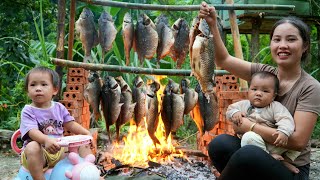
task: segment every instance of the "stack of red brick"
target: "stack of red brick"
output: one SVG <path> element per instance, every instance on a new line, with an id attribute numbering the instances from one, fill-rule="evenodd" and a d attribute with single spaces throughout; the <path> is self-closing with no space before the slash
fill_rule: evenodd
<path id="1" fill-rule="evenodd" d="M 87 80 L 88 74 L 88 73 L 85 69 L 81 68 L 69 68 L 68 70 L 67 79 L 67 83 L 66 90 L 63 94 L 63 100 L 60 100 L 60 104 L 61 102 L 68 110 L 78 123 L 82 125 L 84 128 L 89 129 L 90 121 L 90 117 L 89 104 L 85 101 L 83 97 L 83 93 L 85 86 L 88 82 Z"/>
<path id="2" fill-rule="evenodd" d="M 203 153 L 207 154 L 207 146 L 213 138 L 214 139 L 217 135 L 222 134 L 229 134 L 233 135 L 234 133 L 231 122 L 226 119 L 226 111 L 229 105 L 240 100 L 247 99 L 247 92 L 240 92 L 239 89 L 239 85 L 237 81 L 238 78 L 233 75 L 222 75 L 224 76 L 220 76 L 216 77 L 216 93 L 218 98 L 219 108 L 219 121 L 218 123 L 211 131 L 207 132 L 202 136 L 198 133 L 197 141 L 198 143 L 198 149 L 202 151 Z"/>

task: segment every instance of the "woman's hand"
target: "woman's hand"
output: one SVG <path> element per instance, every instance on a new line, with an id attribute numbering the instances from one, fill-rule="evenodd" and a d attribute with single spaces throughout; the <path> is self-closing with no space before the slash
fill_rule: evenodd
<path id="1" fill-rule="evenodd" d="M 199 17 L 200 18 L 204 18 L 209 26 L 209 27 L 215 25 L 216 25 L 216 23 L 217 17 L 216 12 L 214 7 L 210 6 L 205 2 L 202 2 L 200 6 Z"/>

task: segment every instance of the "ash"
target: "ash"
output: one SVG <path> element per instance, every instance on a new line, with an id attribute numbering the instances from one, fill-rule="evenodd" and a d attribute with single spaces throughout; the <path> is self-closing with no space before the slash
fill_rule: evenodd
<path id="1" fill-rule="evenodd" d="M 191 179 L 202 180 L 206 180 L 208 179 L 215 180 L 216 178 L 213 174 L 210 169 L 210 165 L 208 165 L 200 161 L 192 160 L 185 161 L 184 159 L 176 159 L 176 161 L 172 163 L 164 165 L 162 165 L 159 167 L 151 169 L 148 170 L 159 175 L 160 173 L 164 177 L 169 180 L 184 180 L 188 179 L 193 180 Z"/>

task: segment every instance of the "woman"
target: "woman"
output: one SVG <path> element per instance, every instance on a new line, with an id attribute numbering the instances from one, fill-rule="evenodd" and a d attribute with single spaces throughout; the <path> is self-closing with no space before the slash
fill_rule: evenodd
<path id="1" fill-rule="evenodd" d="M 275 23 L 270 35 L 270 48 L 273 59 L 277 67 L 266 65 L 247 62 L 234 57 L 229 54 L 220 37 L 216 19 L 217 15 L 214 7 L 210 7 L 204 2 L 200 5 L 199 17 L 205 19 L 210 27 L 211 32 L 214 34 L 215 56 L 215 61 L 216 65 L 245 80 L 249 81 L 253 73 L 260 71 L 268 71 L 277 75 L 280 81 L 280 90 L 276 100 L 286 106 L 294 118 L 296 127 L 295 131 L 289 139 L 287 144 L 282 143 L 281 147 L 294 150 L 301 151 L 300 156 L 293 162 L 289 162 L 299 169 L 299 173 L 294 173 L 290 171 L 280 162 L 261 149 L 255 146 L 249 145 L 240 148 L 240 139 L 236 137 L 224 134 L 217 136 L 209 145 L 208 152 L 213 164 L 221 174 L 219 179 L 260 179 L 276 180 L 295 179 L 308 179 L 310 166 L 310 138 L 320 112 L 320 85 L 318 81 L 309 75 L 302 69 L 301 64 L 308 56 L 310 49 L 310 35 L 308 26 L 297 18 L 291 17 L 285 18 Z M 235 131 L 242 134 L 251 130 L 260 135 L 266 142 L 271 143 L 275 142 L 275 137 L 276 129 L 271 128 L 256 124 L 255 126 L 247 119 L 243 117 L 243 123 L 238 126 L 234 126 Z"/>

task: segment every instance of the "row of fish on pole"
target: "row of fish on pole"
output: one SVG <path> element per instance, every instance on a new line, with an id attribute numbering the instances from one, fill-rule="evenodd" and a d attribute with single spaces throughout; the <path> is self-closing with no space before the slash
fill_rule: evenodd
<path id="1" fill-rule="evenodd" d="M 159 68 L 159 60 L 168 55 L 175 61 L 177 62 L 177 68 L 180 68 L 190 50 L 190 60 L 192 57 L 192 49 L 197 47 L 193 47 L 194 41 L 197 41 L 195 35 L 200 32 L 193 29 L 198 28 L 200 20 L 196 17 L 191 29 L 185 19 L 180 18 L 170 27 L 166 16 L 162 14 L 155 19 L 155 23 L 145 14 L 140 14 L 135 27 L 132 18 L 129 13 L 126 13 L 123 20 L 122 29 L 122 33 L 124 44 L 124 49 L 126 60 L 126 65 L 129 65 L 130 61 L 130 52 L 132 48 L 136 51 L 141 64 L 142 64 L 145 58 L 148 59 L 152 59 L 156 53 L 158 64 Z M 113 41 L 115 40 L 117 32 L 111 15 L 104 11 L 98 20 L 99 28 L 98 32 L 95 27 L 94 16 L 89 8 L 84 8 L 79 18 L 76 22 L 76 31 L 79 35 L 85 54 L 84 63 L 91 59 L 91 49 L 95 46 L 100 43 L 102 50 L 102 59 L 104 58 L 104 54 L 112 48 Z M 200 34 L 208 39 L 209 35 L 209 28 Z"/>
<path id="2" fill-rule="evenodd" d="M 106 128 L 111 142 L 111 137 L 109 127 L 114 124 L 116 125 L 117 140 L 119 140 L 120 128 L 132 119 L 137 127 L 145 125 L 144 118 L 146 118 L 146 126 L 150 137 L 153 141 L 155 145 L 160 143 L 155 135 L 158 125 L 160 114 L 165 127 L 165 133 L 166 139 L 170 134 L 174 135 L 178 129 L 184 122 L 184 115 L 190 113 L 202 135 L 204 131 L 210 131 L 218 121 L 218 105 L 215 93 L 211 94 L 209 99 L 202 93 L 199 83 L 195 89 L 190 88 L 190 79 L 183 79 L 179 84 L 170 79 L 161 95 L 161 108 L 159 111 L 159 101 L 156 93 L 160 89 L 160 85 L 155 79 L 146 84 L 140 76 L 136 76 L 133 81 L 132 90 L 128 84 L 121 76 L 115 78 L 111 76 L 105 76 L 102 81 L 97 72 L 91 70 L 88 78 L 89 82 L 84 91 L 84 97 L 90 105 L 92 110 L 91 121 L 91 125 L 101 117 L 100 110 L 101 109 L 106 124 Z"/>

